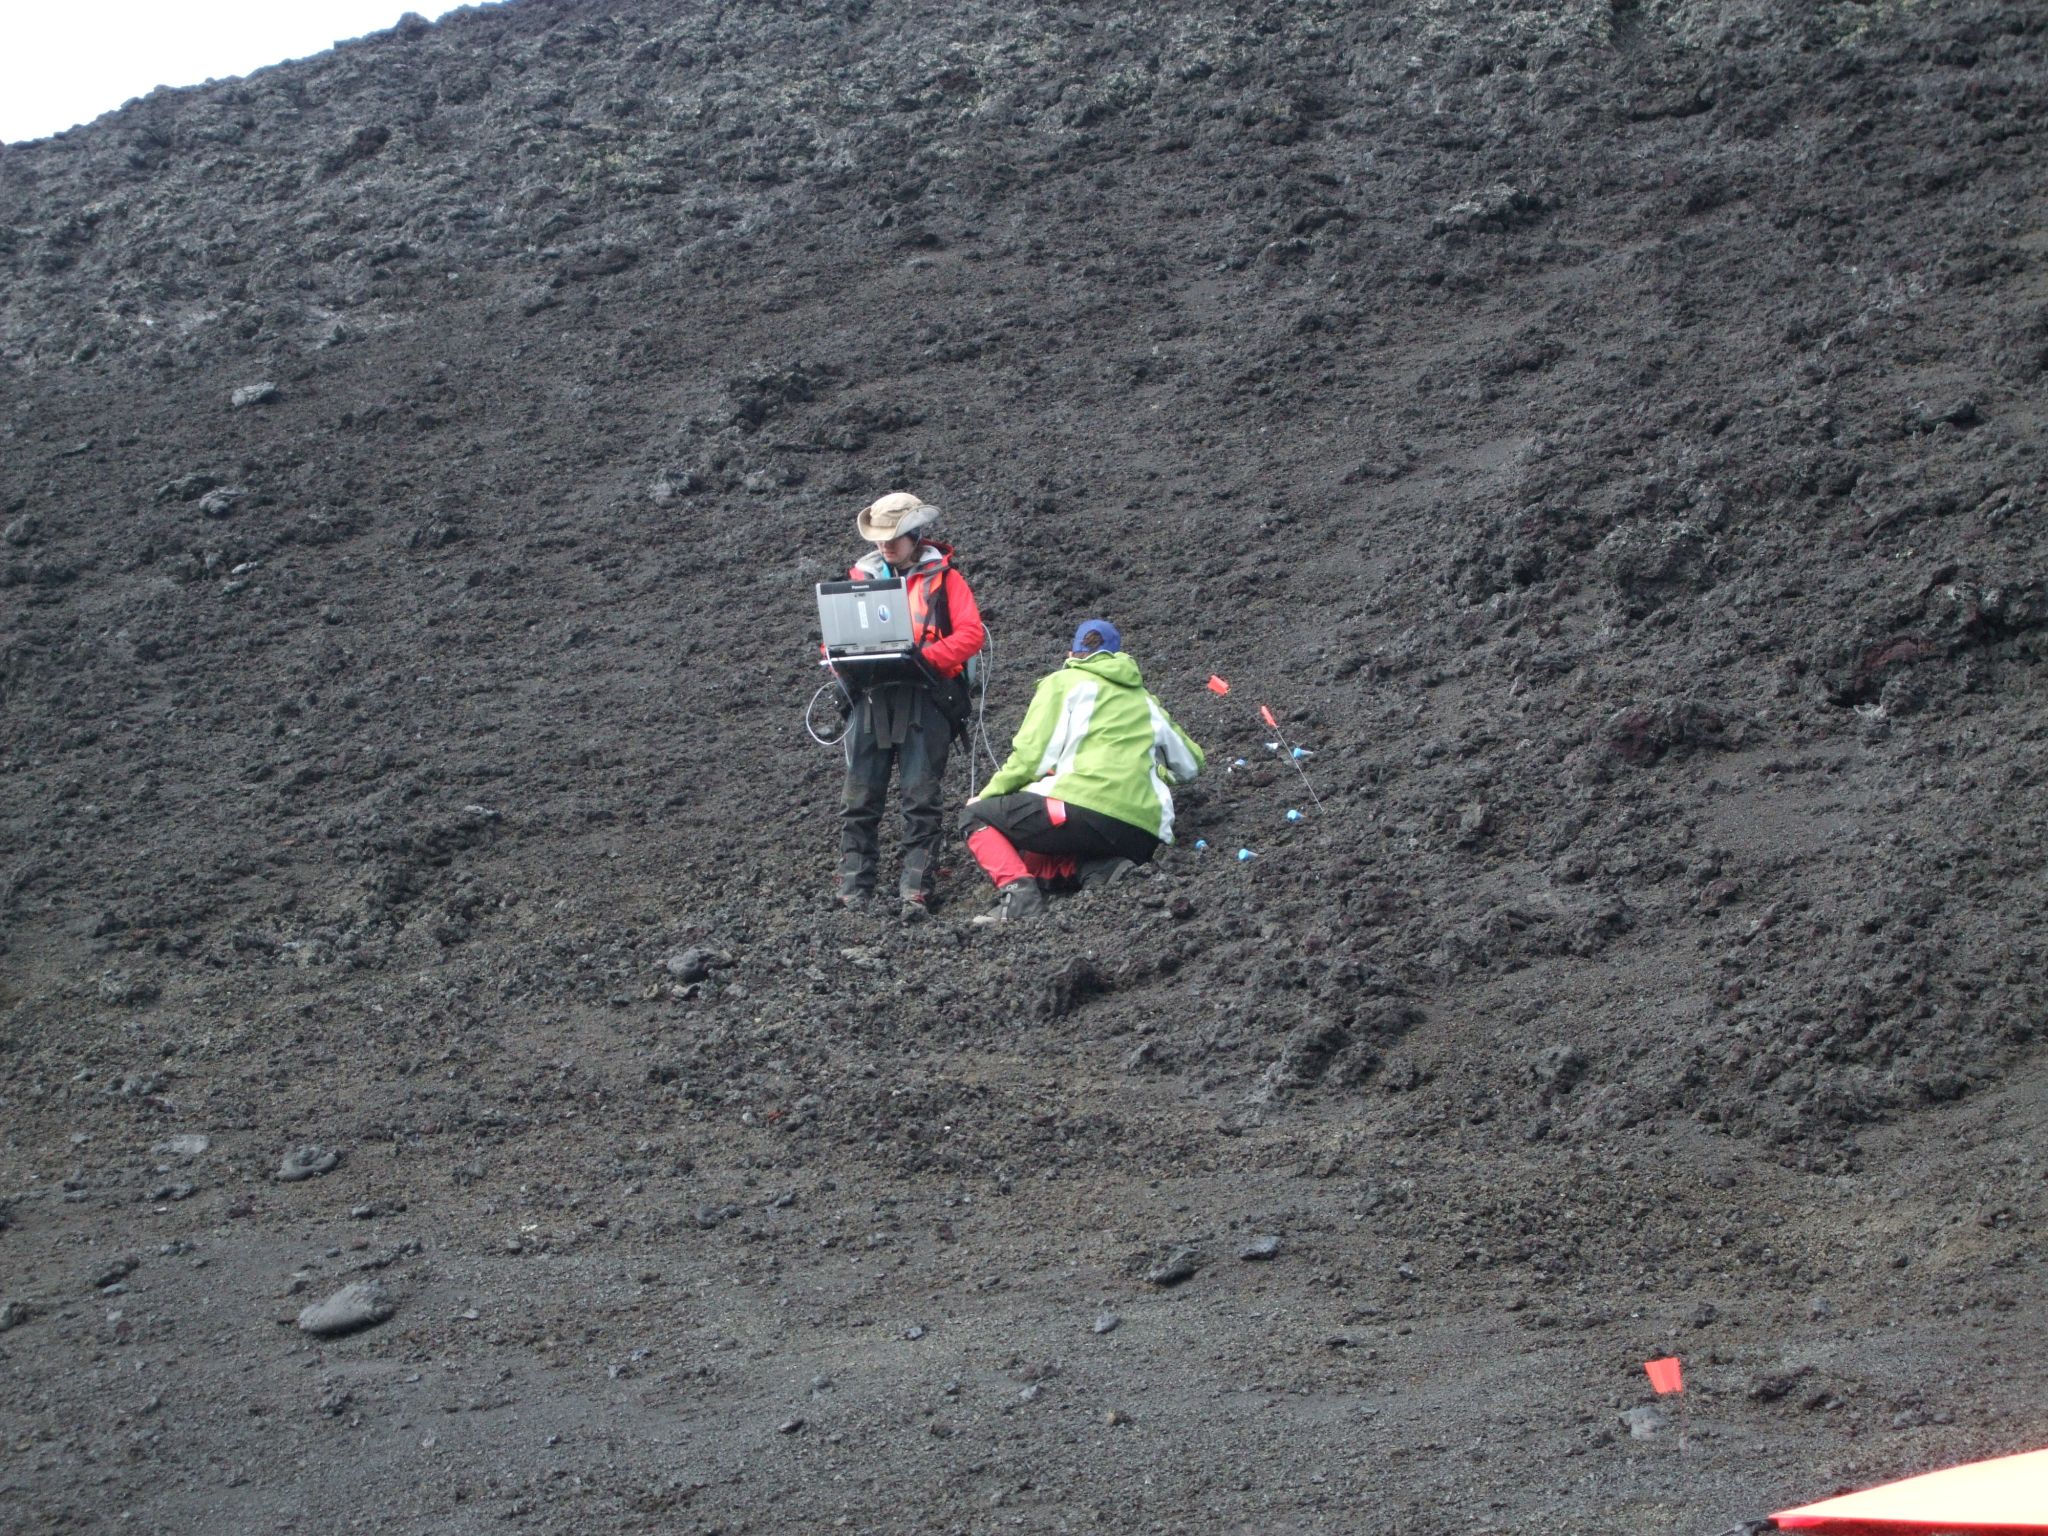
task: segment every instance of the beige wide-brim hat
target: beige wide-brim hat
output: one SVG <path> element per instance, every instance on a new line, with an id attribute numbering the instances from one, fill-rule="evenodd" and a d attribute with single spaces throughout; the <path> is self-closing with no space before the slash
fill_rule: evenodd
<path id="1" fill-rule="evenodd" d="M 879 544 L 923 528 L 936 521 L 940 509 L 911 493 L 898 491 L 884 495 L 862 511 L 857 518 L 857 527 L 861 538 Z"/>

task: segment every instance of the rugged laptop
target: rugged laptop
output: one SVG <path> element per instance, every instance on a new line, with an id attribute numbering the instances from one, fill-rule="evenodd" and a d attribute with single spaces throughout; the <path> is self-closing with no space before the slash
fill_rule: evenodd
<path id="1" fill-rule="evenodd" d="M 910 615 L 904 583 L 897 579 L 820 583 L 815 587 L 826 660 L 833 663 L 896 660 L 910 656 L 913 648 Z"/>

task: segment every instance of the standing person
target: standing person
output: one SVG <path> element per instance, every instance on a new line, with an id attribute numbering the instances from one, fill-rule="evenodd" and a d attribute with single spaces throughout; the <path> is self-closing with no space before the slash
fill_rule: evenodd
<path id="1" fill-rule="evenodd" d="M 997 905 L 974 919 L 978 925 L 1014 921 L 1039 910 L 1043 883 L 1075 879 L 1088 888 L 1120 879 L 1151 858 L 1159 843 L 1172 841 L 1174 809 L 1169 785 L 1193 779 L 1205 766 L 1205 754 L 1145 688 L 1137 664 L 1122 651 L 1120 632 L 1108 620 L 1090 619 L 1079 625 L 1063 668 L 1039 681 L 1006 763 L 964 808 L 960 826 L 970 852 L 998 889 Z"/>
<path id="2" fill-rule="evenodd" d="M 916 652 L 909 662 L 835 669 L 850 705 L 836 901 L 844 908 L 859 905 L 873 895 L 880 860 L 879 829 L 893 764 L 898 780 L 904 852 L 898 890 L 903 918 L 910 922 L 928 915 L 943 832 L 942 782 L 954 733 L 966 720 L 969 698 L 963 671 L 985 642 L 985 629 L 970 586 L 952 563 L 952 548 L 928 538 L 940 509 L 907 492 L 891 492 L 868 506 L 857 518 L 858 534 L 876 547 L 850 568 L 852 580 L 903 579 Z"/>

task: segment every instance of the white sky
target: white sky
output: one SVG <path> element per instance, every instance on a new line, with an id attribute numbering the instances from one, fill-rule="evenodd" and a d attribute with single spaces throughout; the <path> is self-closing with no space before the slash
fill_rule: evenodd
<path id="1" fill-rule="evenodd" d="M 391 27 L 408 9 L 435 19 L 454 7 L 441 0 L 127 0 L 18 0 L 0 6 L 0 143 L 46 137 L 95 118 L 160 85 L 186 86 L 244 75 L 265 66 L 322 52 L 337 42 Z"/>

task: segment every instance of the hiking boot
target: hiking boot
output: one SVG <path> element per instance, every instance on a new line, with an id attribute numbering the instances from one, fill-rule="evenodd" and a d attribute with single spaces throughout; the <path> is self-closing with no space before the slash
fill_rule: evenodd
<path id="1" fill-rule="evenodd" d="M 998 892 L 996 903 L 991 909 L 974 917 L 972 921 L 977 925 L 989 925 L 1013 922 L 1036 915 L 1043 904 L 1043 897 L 1036 880 L 1025 878 L 1002 887 Z"/>
<path id="2" fill-rule="evenodd" d="M 844 888 L 835 893 L 833 900 L 834 907 L 840 911 L 856 912 L 863 910 L 872 898 L 873 894 L 870 890 L 859 888 Z"/>
<path id="3" fill-rule="evenodd" d="M 1137 874 L 1138 866 L 1129 858 L 1118 856 L 1108 858 L 1082 861 L 1077 870 L 1080 888 L 1085 891 L 1094 891 L 1114 885 Z"/>
<path id="4" fill-rule="evenodd" d="M 900 899 L 899 920 L 906 925 L 922 923 L 930 917 L 929 897 L 924 893 L 904 893 Z"/>

